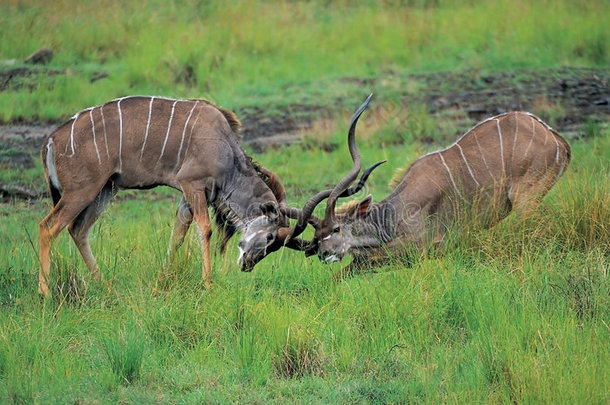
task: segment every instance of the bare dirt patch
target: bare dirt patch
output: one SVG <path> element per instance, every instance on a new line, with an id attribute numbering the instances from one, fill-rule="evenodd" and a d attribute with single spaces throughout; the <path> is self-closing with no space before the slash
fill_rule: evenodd
<path id="1" fill-rule="evenodd" d="M 521 110 L 535 112 L 565 136 L 572 138 L 585 135 L 585 125 L 592 123 L 607 125 L 610 117 L 610 71 L 601 69 L 579 68 L 563 68 L 544 70 L 526 70 L 480 74 L 444 72 L 403 76 L 390 73 L 374 78 L 344 78 L 340 81 L 359 84 L 362 88 L 376 93 L 378 102 L 383 102 L 384 93 L 394 92 L 388 87 L 398 87 L 406 90 L 398 90 L 398 108 L 393 108 L 394 112 L 400 114 L 414 105 L 424 105 L 432 116 L 452 122 L 457 137 L 483 119 L 511 110 Z M 334 111 L 322 106 L 290 105 L 269 116 L 262 107 L 247 107 L 237 111 L 243 123 L 244 143 L 251 145 L 257 150 L 291 143 L 321 120 L 326 120 Z M 345 104 L 338 100 L 337 105 Z M 356 105 L 360 100 L 353 100 Z"/>

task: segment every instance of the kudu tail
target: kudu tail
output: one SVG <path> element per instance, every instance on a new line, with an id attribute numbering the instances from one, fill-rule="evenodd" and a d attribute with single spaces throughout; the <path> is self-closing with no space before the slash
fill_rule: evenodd
<path id="1" fill-rule="evenodd" d="M 53 203 L 53 206 L 57 205 L 61 197 L 61 190 L 56 171 L 54 162 L 53 143 L 53 138 L 49 136 L 46 144 L 41 151 L 41 156 L 44 169 L 45 176 L 47 183 Z"/>

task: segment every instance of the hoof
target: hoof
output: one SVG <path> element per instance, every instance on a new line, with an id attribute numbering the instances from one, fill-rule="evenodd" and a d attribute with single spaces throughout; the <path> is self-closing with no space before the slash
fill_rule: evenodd
<path id="1" fill-rule="evenodd" d="M 44 284 L 39 284 L 38 289 L 38 293 L 45 299 L 49 297 L 50 293 L 48 286 Z"/>

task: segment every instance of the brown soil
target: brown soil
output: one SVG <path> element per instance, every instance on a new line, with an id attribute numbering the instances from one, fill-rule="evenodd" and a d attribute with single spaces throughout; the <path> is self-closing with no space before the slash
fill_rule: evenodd
<path id="1" fill-rule="evenodd" d="M 355 83 L 364 89 L 377 90 L 376 103 L 382 102 L 387 81 L 405 87 L 414 82 L 417 90 L 398 92 L 401 108 L 392 110 L 400 112 L 415 104 L 424 104 L 431 114 L 441 120 L 452 120 L 458 136 L 483 119 L 511 110 L 521 110 L 537 113 L 542 119 L 551 120 L 552 127 L 571 139 L 585 134 L 585 124 L 592 122 L 608 125 L 610 115 L 610 70 L 579 68 L 563 68 L 538 71 L 522 70 L 481 75 L 446 72 L 412 75 L 406 77 L 395 76 L 391 73 L 375 78 L 344 78 L 339 81 Z M 292 105 L 285 107 L 279 114 L 267 116 L 264 109 L 257 107 L 247 107 L 237 112 L 243 123 L 244 143 L 252 145 L 257 151 L 273 146 L 280 146 L 294 141 L 297 135 L 312 127 L 317 119 L 327 119 L 330 112 L 323 106 Z"/>

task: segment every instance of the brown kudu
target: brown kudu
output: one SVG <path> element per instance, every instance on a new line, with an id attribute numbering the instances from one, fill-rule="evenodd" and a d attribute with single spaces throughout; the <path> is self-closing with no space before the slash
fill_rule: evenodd
<path id="1" fill-rule="evenodd" d="M 99 278 L 99 269 L 89 244 L 90 229 L 118 189 L 147 189 L 163 184 L 183 192 L 169 248 L 170 260 L 181 243 L 192 221 L 196 221 L 202 240 L 202 277 L 207 287 L 211 282 L 210 241 L 212 230 L 208 207 L 213 207 L 215 219 L 224 235 L 221 250 L 236 230 L 241 229 L 243 234 L 239 244 L 240 256 L 238 261 L 243 271 L 250 271 L 272 245 L 304 246 L 297 238 L 285 244 L 286 238 L 291 232 L 287 218 L 279 209 L 286 206 L 284 189 L 274 174 L 251 161 L 240 147 L 236 133 L 240 124 L 235 115 L 204 100 L 177 100 L 155 97 L 134 96 L 122 98 L 81 111 L 45 139 L 41 153 L 45 175 L 53 201 L 53 210 L 40 222 L 40 254 L 39 293 L 49 295 L 50 251 L 54 239 L 66 226 L 94 279 Z M 298 216 L 298 211 L 288 211 Z"/>
<path id="2" fill-rule="evenodd" d="M 513 210 L 522 212 L 536 205 L 561 176 L 570 162 L 571 152 L 568 143 L 556 132 L 534 115 L 523 112 L 509 112 L 488 119 L 478 124 L 448 148 L 427 154 L 414 162 L 404 173 L 391 194 L 379 203 L 373 204 L 370 196 L 342 211 L 335 210 L 336 199 L 355 179 L 360 169 L 360 158 L 355 143 L 355 120 L 348 136 L 354 164 L 352 170 L 337 185 L 330 194 L 323 219 L 308 218 L 315 228 L 315 236 L 307 250 L 308 255 L 316 253 L 323 262 L 340 261 L 347 252 L 354 256 L 354 266 L 372 259 L 374 255 L 385 253 L 387 248 L 400 248 L 410 243 L 420 248 L 442 242 L 447 228 L 464 218 L 466 212 L 470 220 L 479 221 L 482 226 L 490 227 L 508 215 Z M 305 206 L 304 212 L 311 214 L 316 205 L 325 199 L 315 195 Z M 353 269 L 349 266 L 340 273 Z"/>

